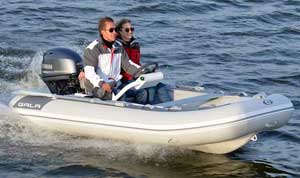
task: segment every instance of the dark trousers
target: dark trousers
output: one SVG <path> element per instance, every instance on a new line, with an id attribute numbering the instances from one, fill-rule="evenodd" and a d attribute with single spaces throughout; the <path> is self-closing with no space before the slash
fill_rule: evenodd
<path id="1" fill-rule="evenodd" d="M 160 103 L 169 102 L 167 101 L 172 101 L 172 98 L 170 93 L 166 85 L 162 83 L 160 83 L 153 87 L 147 88 L 148 98 L 148 104 L 152 104 L 152 105 Z"/>
<path id="2" fill-rule="evenodd" d="M 159 83 L 155 86 L 143 89 L 136 90 L 134 89 L 130 89 L 130 90 L 126 92 L 126 97 L 125 101 L 138 103 L 141 104 L 152 104 L 150 105 L 172 101 L 172 99 L 171 95 L 172 95 L 166 85 L 162 83 Z M 127 81 L 122 83 L 121 88 L 125 87 L 128 84 L 132 82 L 133 81 Z"/>

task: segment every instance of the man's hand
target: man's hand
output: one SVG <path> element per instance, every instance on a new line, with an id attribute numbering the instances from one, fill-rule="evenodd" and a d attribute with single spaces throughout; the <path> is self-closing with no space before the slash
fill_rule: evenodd
<path id="1" fill-rule="evenodd" d="M 81 71 L 79 74 L 78 79 L 81 80 L 85 79 L 85 73 Z"/>
<path id="2" fill-rule="evenodd" d="M 113 92 L 112 91 L 112 90 L 111 86 L 107 83 L 103 83 L 101 87 L 102 87 L 103 90 L 109 93 Z"/>

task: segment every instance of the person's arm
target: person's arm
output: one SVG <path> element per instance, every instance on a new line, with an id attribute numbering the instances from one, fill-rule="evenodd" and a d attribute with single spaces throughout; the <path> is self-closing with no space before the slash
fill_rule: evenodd
<path id="1" fill-rule="evenodd" d="M 86 79 L 87 79 L 92 83 L 94 87 L 99 87 L 99 83 L 104 80 L 103 79 L 102 80 L 98 74 L 97 76 L 96 69 L 98 65 L 98 61 L 99 51 L 96 46 L 97 44 L 98 46 L 98 42 L 96 40 L 90 44 L 84 51 L 83 60 L 85 75 Z"/>
<path id="2" fill-rule="evenodd" d="M 139 67 L 140 69 L 140 66 L 131 61 L 128 56 L 125 50 L 123 50 L 122 54 L 121 65 L 122 69 L 127 73 L 131 75 L 135 73 L 138 69 Z"/>
<path id="3" fill-rule="evenodd" d="M 103 79 L 96 73 L 96 69 L 98 66 L 98 57 L 100 53 L 99 49 L 97 48 L 98 42 L 96 40 L 90 44 L 85 50 L 84 53 L 84 57 L 83 62 L 85 66 L 84 68 L 85 74 L 86 79 L 87 79 L 92 83 L 94 87 L 100 87 L 104 90 L 110 93 L 111 91 L 112 93 L 112 88 L 114 85 L 114 83 L 105 83 Z"/>
<path id="4" fill-rule="evenodd" d="M 88 66 L 88 65 L 84 67 L 85 73 L 85 77 L 92 83 L 94 87 L 100 87 L 104 90 L 110 93 L 112 91 L 112 87 L 116 84 L 112 83 L 106 83 L 101 79 L 99 75 L 97 75 L 95 71 L 95 67 L 92 66 Z"/>

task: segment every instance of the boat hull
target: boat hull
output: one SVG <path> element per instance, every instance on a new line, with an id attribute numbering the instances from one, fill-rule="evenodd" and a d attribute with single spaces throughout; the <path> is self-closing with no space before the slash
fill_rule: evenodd
<path id="1" fill-rule="evenodd" d="M 130 142 L 176 146 L 210 153 L 223 154 L 231 152 L 245 145 L 256 133 L 277 128 L 282 126 L 288 122 L 293 110 L 293 106 L 289 99 L 281 95 L 271 95 L 264 99 L 258 99 L 247 97 L 236 101 L 230 104 L 225 104 L 214 107 L 203 108 L 195 111 L 167 110 L 148 107 L 127 107 L 120 103 L 108 104 L 98 103 L 93 99 L 81 99 L 59 98 L 43 96 L 18 95 L 11 101 L 10 105 L 12 109 L 23 117 L 45 128 L 70 134 L 104 138 L 119 140 Z M 222 101 L 211 101 L 211 105 Z M 27 102 L 27 107 L 21 105 Z M 41 109 L 37 104 L 41 104 Z M 24 97 L 27 97 L 25 101 L 24 103 Z M 27 101 L 36 101 L 29 103 Z M 225 100 L 221 98 L 218 100 Z"/>

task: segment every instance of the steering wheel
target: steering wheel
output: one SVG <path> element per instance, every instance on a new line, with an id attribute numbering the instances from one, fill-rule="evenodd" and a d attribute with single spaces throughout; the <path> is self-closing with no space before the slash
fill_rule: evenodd
<path id="1" fill-rule="evenodd" d="M 156 62 L 152 62 L 141 66 L 132 76 L 135 81 L 140 75 L 144 74 L 151 73 L 155 72 L 158 67 L 158 63 Z"/>

